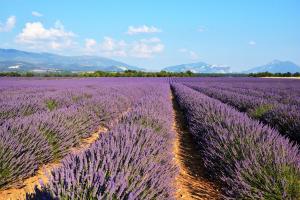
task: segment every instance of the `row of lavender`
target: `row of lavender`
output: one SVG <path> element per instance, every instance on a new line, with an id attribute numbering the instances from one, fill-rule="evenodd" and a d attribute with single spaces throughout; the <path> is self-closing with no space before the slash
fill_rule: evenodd
<path id="1" fill-rule="evenodd" d="M 264 126 L 246 115 L 219 101 L 211 98 L 184 85 L 174 83 L 172 88 L 179 104 L 185 113 L 190 131 L 195 138 L 201 151 L 206 169 L 212 178 L 220 183 L 225 199 L 300 199 L 300 159 L 299 146 L 295 146 L 287 139 L 283 137 L 276 131 L 267 126 Z"/>
<path id="2" fill-rule="evenodd" d="M 6 82 L 1 79 L 0 92 L 1 93 L 0 100 L 0 125 L 11 118 L 20 117 L 25 117 L 37 113 L 47 112 L 61 108 L 65 108 L 82 104 L 82 102 L 94 96 L 106 96 L 111 94 L 122 95 L 126 95 L 126 91 L 119 90 L 119 86 L 124 82 L 126 85 L 135 83 L 120 80 L 119 82 L 111 80 L 94 79 L 92 80 L 34 80 L 30 81 L 26 80 L 16 80 L 12 82 L 10 80 Z M 13 85 L 17 83 L 19 85 Z"/>
<path id="3" fill-rule="evenodd" d="M 254 78 L 231 78 L 227 77 L 219 78 L 197 78 L 183 78 L 179 79 L 179 78 L 171 80 L 178 82 L 205 82 L 212 85 L 220 87 L 233 88 L 238 88 L 253 89 L 258 92 L 262 92 L 266 94 L 275 95 L 280 95 L 285 101 L 289 101 L 295 98 L 299 98 L 300 92 L 299 80 L 295 79 L 276 79 Z"/>
<path id="4" fill-rule="evenodd" d="M 286 88 L 283 90 L 277 89 L 279 90 L 273 90 L 277 88 L 276 87 L 271 89 L 272 88 L 267 88 L 263 86 L 268 84 L 267 83 L 263 85 L 255 84 L 248 85 L 248 84 L 237 83 L 225 84 L 213 83 L 212 82 L 211 87 L 215 88 L 229 91 L 233 92 L 237 92 L 241 94 L 246 95 L 252 96 L 260 98 L 267 98 L 282 104 L 300 106 L 300 91 L 296 91 L 290 88 Z M 271 82 L 267 85 L 271 86 Z"/>
<path id="5" fill-rule="evenodd" d="M 46 81 L 38 80 L 16 80 L 18 85 L 14 87 L 1 80 L 1 99 L 0 104 L 2 116 L 5 115 L 1 120 L 0 133 L 0 188 L 5 188 L 35 174 L 38 168 L 42 165 L 61 158 L 66 155 L 71 147 L 78 145 L 83 138 L 87 138 L 101 126 L 111 127 L 114 122 L 125 111 L 140 97 L 147 92 L 142 86 L 133 86 L 131 82 L 117 83 L 110 82 L 103 86 L 103 81 L 99 81 L 95 79 L 86 81 L 70 80 L 50 80 Z M 21 112 L 32 105 L 35 111 L 25 115 Z M 49 98 L 54 102 L 52 109 L 44 109 L 47 105 Z M 3 109 L 8 108 L 9 117 Z"/>
<path id="6" fill-rule="evenodd" d="M 159 83 L 161 84 L 152 84 L 155 88 L 145 85 L 145 89 L 148 91 L 132 108 L 109 133 L 101 134 L 99 139 L 86 151 L 78 154 L 69 155 L 63 162 L 63 167 L 56 169 L 51 173 L 49 185 L 44 186 L 42 191 L 37 190 L 35 194 L 28 195 L 28 199 L 39 199 L 43 198 L 56 199 L 126 199 L 130 200 L 137 199 L 174 199 L 174 189 L 172 184 L 177 171 L 173 161 L 171 152 L 174 133 L 170 130 L 172 125 L 172 107 L 170 97 L 169 84 Z"/>
<path id="7" fill-rule="evenodd" d="M 249 78 L 195 78 L 191 79 L 185 78 L 176 81 L 182 82 L 193 83 L 197 83 L 201 82 L 210 87 L 215 88 L 226 90 L 252 96 L 263 98 L 268 98 L 283 104 L 291 105 L 295 105 L 300 106 L 300 80 L 282 79 L 275 79 Z"/>
<path id="8" fill-rule="evenodd" d="M 224 90 L 241 94 L 248 96 L 251 96 L 259 98 L 267 98 L 277 103 L 293 106 L 300 106 L 300 81 L 295 79 L 292 83 L 295 85 L 291 86 L 290 80 L 281 81 L 277 83 L 271 80 L 263 81 L 258 80 L 255 82 L 249 82 L 248 83 L 249 79 L 240 80 L 230 79 L 223 83 L 219 81 L 223 80 L 214 79 L 204 80 L 199 79 L 197 82 L 193 81 L 193 83 L 198 83 L 202 82 L 203 83 L 205 82 L 204 86 L 217 89 Z"/>
<path id="9" fill-rule="evenodd" d="M 250 117 L 257 119 L 270 126 L 277 129 L 282 134 L 287 136 L 294 141 L 298 142 L 300 145 L 300 112 L 299 114 L 300 106 L 300 83 L 293 81 L 293 87 L 289 88 L 290 84 L 284 85 L 285 81 L 280 83 L 276 93 L 276 83 L 264 81 L 262 85 L 259 81 L 249 84 L 245 78 L 244 83 L 231 79 L 232 82 L 225 82 L 225 84 L 221 84 L 218 79 L 215 80 L 202 80 L 191 82 L 185 82 L 186 85 L 209 96 L 217 99 L 236 108 L 242 112 L 247 112 Z M 274 88 L 270 91 L 269 91 L 273 83 Z"/>

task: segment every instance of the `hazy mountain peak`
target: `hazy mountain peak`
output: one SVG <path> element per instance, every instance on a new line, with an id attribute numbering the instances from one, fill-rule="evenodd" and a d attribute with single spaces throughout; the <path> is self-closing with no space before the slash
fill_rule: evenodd
<path id="1" fill-rule="evenodd" d="M 40 53 L 21 51 L 14 49 L 0 49 L 0 71 L 94 71 L 98 70 L 105 71 L 123 71 L 128 69 L 135 70 L 143 70 L 143 69 L 136 67 L 128 65 L 128 64 L 111 59 L 102 57 L 92 56 L 65 56 L 48 53 L 44 52 Z M 13 67 L 18 66 L 20 67 Z"/>
<path id="2" fill-rule="evenodd" d="M 264 65 L 252 68 L 244 72 L 247 73 L 253 73 L 266 72 L 277 73 L 281 73 L 292 72 L 290 73 L 300 72 L 300 66 L 290 61 L 281 61 L 276 59 Z"/>
<path id="3" fill-rule="evenodd" d="M 197 63 L 179 64 L 181 65 L 170 66 L 163 69 L 163 70 L 171 72 L 180 72 L 191 71 L 194 73 L 230 73 L 230 67 L 226 66 L 228 67 L 214 65 L 208 64 L 204 62 L 195 62 Z"/>
<path id="4" fill-rule="evenodd" d="M 277 59 L 275 59 L 268 63 L 270 65 L 278 64 L 282 62 L 284 62 Z"/>

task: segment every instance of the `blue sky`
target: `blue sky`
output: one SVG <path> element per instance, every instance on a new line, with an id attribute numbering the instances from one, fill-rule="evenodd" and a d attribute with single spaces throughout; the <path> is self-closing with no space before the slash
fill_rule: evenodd
<path id="1" fill-rule="evenodd" d="M 51 52 L 66 55 L 80 55 L 84 54 L 108 57 L 134 65 L 145 67 L 151 70 L 156 70 L 169 65 L 202 61 L 213 64 L 229 66 L 236 71 L 263 64 L 275 59 L 288 60 L 300 64 L 300 0 L 229 0 L 225 1 L 215 0 L 151 0 L 147 1 L 143 0 L 90 0 L 86 1 L 56 0 L 1 0 L 0 13 L 0 48 L 14 48 L 38 52 Z"/>

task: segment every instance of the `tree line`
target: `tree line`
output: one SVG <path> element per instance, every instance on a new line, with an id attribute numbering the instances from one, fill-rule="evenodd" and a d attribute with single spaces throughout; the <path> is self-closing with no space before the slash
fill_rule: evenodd
<path id="1" fill-rule="evenodd" d="M 292 73 L 289 72 L 285 73 L 275 73 L 265 72 L 261 72 L 259 73 L 251 73 L 250 72 L 249 77 L 300 77 L 300 72 Z"/>
<path id="2" fill-rule="evenodd" d="M 68 72 L 48 72 L 44 73 L 24 72 L 0 72 L 0 76 L 15 77 L 192 77 L 196 76 L 196 74 L 191 72 L 192 71 L 180 72 L 169 72 L 165 71 L 155 72 L 147 72 L 131 70 L 127 70 L 123 72 L 109 72 L 105 71 L 85 72 L 80 72 L 76 73 Z"/>
<path id="3" fill-rule="evenodd" d="M 194 73 L 190 71 L 182 72 L 169 72 L 165 71 L 155 72 L 148 72 L 132 70 L 126 70 L 122 72 L 94 71 L 96 72 L 80 72 L 74 73 L 66 71 L 58 72 L 48 72 L 44 73 L 28 72 L 0 72 L 0 76 L 5 77 L 3 76 L 10 77 L 300 77 L 300 72 L 292 73 L 289 72 L 285 73 L 272 73 L 268 72 L 254 73 L 247 74 L 229 73 Z"/>

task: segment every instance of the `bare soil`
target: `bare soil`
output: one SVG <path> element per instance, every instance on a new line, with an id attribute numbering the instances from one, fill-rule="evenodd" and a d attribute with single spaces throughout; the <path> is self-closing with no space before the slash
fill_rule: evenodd
<path id="1" fill-rule="evenodd" d="M 196 147 L 197 146 L 192 136 L 189 132 L 183 114 L 178 105 L 173 95 L 172 94 L 172 98 L 174 114 L 174 120 L 173 129 L 176 133 L 176 138 L 174 142 L 174 149 L 175 161 L 178 166 L 180 170 L 179 174 L 176 179 L 175 183 L 176 187 L 176 199 L 190 200 L 191 199 L 202 200 L 207 199 L 211 200 L 216 199 L 220 199 L 220 193 L 217 186 L 206 178 L 205 179 L 204 172 L 204 168 L 202 160 L 199 151 Z"/>

